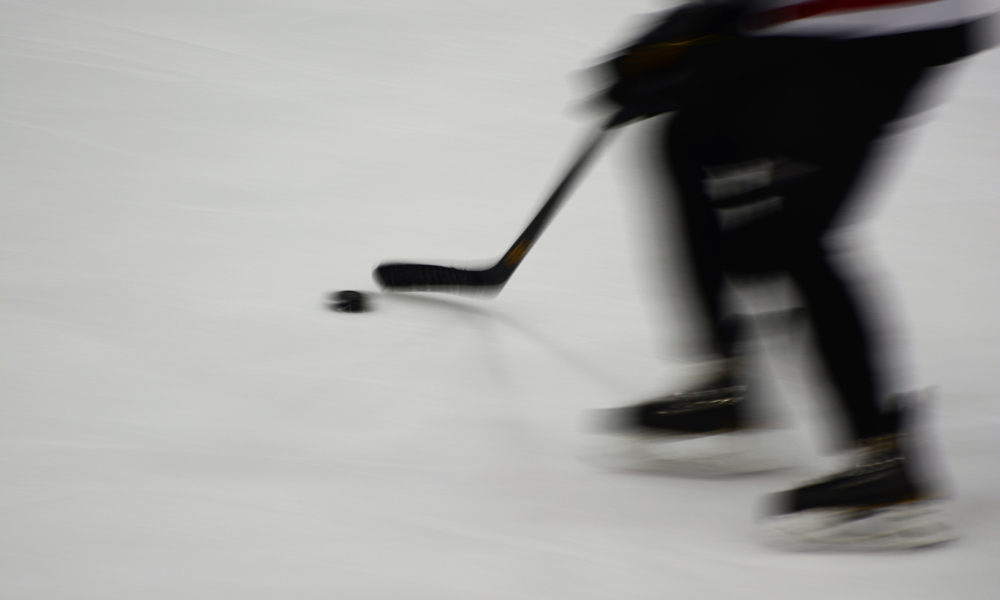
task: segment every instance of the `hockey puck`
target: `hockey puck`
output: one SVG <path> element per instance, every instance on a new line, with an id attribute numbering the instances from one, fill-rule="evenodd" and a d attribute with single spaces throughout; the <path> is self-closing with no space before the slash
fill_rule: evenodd
<path id="1" fill-rule="evenodd" d="M 356 313 L 369 311 L 368 304 L 364 295 L 358 291 L 345 290 L 331 294 L 331 309 L 340 312 Z"/>

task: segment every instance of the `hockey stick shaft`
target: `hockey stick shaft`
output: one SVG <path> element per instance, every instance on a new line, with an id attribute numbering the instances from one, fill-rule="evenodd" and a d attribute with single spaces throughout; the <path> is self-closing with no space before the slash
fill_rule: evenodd
<path id="1" fill-rule="evenodd" d="M 603 143 L 609 131 L 609 127 L 601 127 L 592 137 L 571 167 L 529 224 L 502 258 L 501 262 L 509 267 L 513 271 L 523 259 L 527 252 L 551 221 L 555 214 L 562 205 L 586 168 Z"/>
<path id="2" fill-rule="evenodd" d="M 617 114 L 605 123 L 592 135 L 566 173 L 532 220 L 512 245 L 496 264 L 486 269 L 474 270 L 443 266 L 408 263 L 387 263 L 378 266 L 373 275 L 383 288 L 391 290 L 434 291 L 461 293 L 496 294 L 506 283 L 562 205 L 612 129 L 625 122 L 623 114 Z"/>

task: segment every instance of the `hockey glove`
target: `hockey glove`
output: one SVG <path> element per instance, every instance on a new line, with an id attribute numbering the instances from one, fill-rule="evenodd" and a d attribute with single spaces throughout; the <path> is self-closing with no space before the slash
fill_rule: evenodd
<path id="1" fill-rule="evenodd" d="M 692 96 L 707 73 L 724 43 L 736 37 L 736 24 L 740 14 L 735 8 L 717 5 L 687 4 L 668 12 L 655 27 L 603 65 L 610 74 L 613 82 L 603 96 L 627 113 L 632 119 L 647 118 L 677 109 Z"/>

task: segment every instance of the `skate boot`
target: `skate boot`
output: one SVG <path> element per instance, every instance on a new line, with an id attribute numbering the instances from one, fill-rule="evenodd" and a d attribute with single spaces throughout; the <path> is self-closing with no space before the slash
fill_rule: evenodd
<path id="1" fill-rule="evenodd" d="M 853 467 L 795 489 L 773 495 L 770 499 L 770 516 L 765 518 L 764 531 L 766 540 L 775 545 L 789 549 L 889 550 L 921 547 L 949 541 L 956 536 L 942 514 L 940 504 L 924 483 L 914 478 L 909 464 L 900 448 L 900 435 L 889 434 L 861 441 L 853 454 Z"/>
<path id="2" fill-rule="evenodd" d="M 689 391 L 673 394 L 628 407 L 599 411 L 597 426 L 607 436 L 591 457 L 602 466 L 634 470 L 650 470 L 690 476 L 719 476 L 772 470 L 789 466 L 788 456 L 782 450 L 787 446 L 774 429 L 764 429 L 752 426 L 746 410 L 747 387 L 734 369 L 731 358 L 711 377 Z"/>
<path id="3" fill-rule="evenodd" d="M 636 405 L 607 411 L 607 427 L 612 430 L 630 430 L 664 434 L 707 434 L 731 432 L 744 427 L 743 404 L 748 386 L 738 384 L 731 378 L 727 377 L 710 382 L 691 391 L 673 394 Z"/>

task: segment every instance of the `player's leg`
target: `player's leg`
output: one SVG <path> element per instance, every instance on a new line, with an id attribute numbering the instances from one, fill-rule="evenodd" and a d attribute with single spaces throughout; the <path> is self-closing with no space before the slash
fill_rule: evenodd
<path id="1" fill-rule="evenodd" d="M 681 226 L 682 246 L 689 268 L 692 305 L 700 315 L 701 346 L 708 351 L 699 379 L 664 396 L 622 408 L 605 411 L 599 417 L 603 430 L 615 436 L 601 449 L 621 466 L 707 474 L 726 474 L 768 470 L 788 466 L 787 441 L 776 430 L 758 427 L 746 410 L 749 389 L 738 348 L 742 326 L 740 317 L 731 311 L 726 273 L 725 232 L 705 190 L 705 165 L 733 162 L 735 150 L 730 137 L 734 126 L 724 120 L 742 105 L 733 101 L 728 107 L 716 106 L 711 110 L 683 111 L 665 126 L 658 153 L 670 190 L 666 195 L 675 202 Z"/>
<path id="2" fill-rule="evenodd" d="M 852 197 L 870 159 L 871 144 L 883 124 L 897 115 L 921 77 L 920 69 L 902 70 L 888 73 L 862 73 L 851 88 L 845 79 L 843 93 L 836 97 L 840 108 L 827 116 L 827 132 L 840 132 L 827 138 L 826 147 L 804 153 L 823 166 L 817 175 L 791 191 L 785 198 L 788 239 L 788 271 L 799 288 L 810 313 L 818 352 L 830 380 L 832 390 L 849 426 L 850 451 L 847 468 L 822 479 L 773 496 L 770 500 L 771 515 L 767 523 L 772 539 L 791 546 L 857 548 L 870 549 L 923 546 L 952 539 L 953 533 L 933 500 L 937 490 L 912 463 L 905 434 L 906 396 L 895 396 L 892 402 L 880 402 L 885 396 L 871 328 L 867 321 L 870 314 L 859 305 L 857 283 L 841 274 L 823 246 L 823 236 Z"/>

